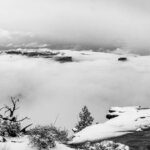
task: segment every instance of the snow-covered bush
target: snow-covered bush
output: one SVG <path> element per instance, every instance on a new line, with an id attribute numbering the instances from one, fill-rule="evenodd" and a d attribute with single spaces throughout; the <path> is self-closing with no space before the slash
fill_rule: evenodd
<path id="1" fill-rule="evenodd" d="M 50 148 L 55 147 L 55 141 L 59 141 L 63 142 L 67 141 L 68 132 L 66 130 L 62 130 L 58 129 L 55 127 L 51 125 L 52 126 L 38 126 L 34 128 L 29 131 L 29 135 L 30 143 L 34 146 L 35 146 L 41 150 L 42 148 L 47 149 L 45 148 Z"/>
<path id="2" fill-rule="evenodd" d="M 51 126 L 47 126 L 48 131 L 52 134 L 55 140 L 55 141 L 59 141 L 63 143 L 64 142 L 68 141 L 68 131 L 67 130 L 58 128 L 52 125 Z"/>
<path id="3" fill-rule="evenodd" d="M 37 126 L 39 127 L 36 127 L 30 130 L 30 134 L 29 137 L 31 145 L 32 145 L 38 148 L 39 150 L 44 149 L 55 147 L 55 142 L 51 133 L 49 132 L 47 128 L 41 126 Z"/>
<path id="4" fill-rule="evenodd" d="M 19 136 L 21 128 L 21 124 L 18 122 L 3 121 L 2 121 L 0 125 L 0 136 L 4 136 L 15 137 Z"/>

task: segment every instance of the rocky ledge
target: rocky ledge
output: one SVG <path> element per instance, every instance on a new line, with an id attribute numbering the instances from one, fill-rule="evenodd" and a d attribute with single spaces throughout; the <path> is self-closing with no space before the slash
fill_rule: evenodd
<path id="1" fill-rule="evenodd" d="M 136 107 L 113 107 L 111 108 L 106 116 L 109 120 L 103 123 L 92 125 L 88 127 L 77 133 L 75 133 L 71 141 L 68 142 L 68 144 L 75 145 L 81 144 L 89 142 L 94 143 L 99 142 L 105 140 L 110 140 L 112 141 L 121 143 L 129 146 L 131 150 L 149 150 L 150 148 L 150 109 L 148 108 L 143 108 L 139 106 L 134 106 Z"/>

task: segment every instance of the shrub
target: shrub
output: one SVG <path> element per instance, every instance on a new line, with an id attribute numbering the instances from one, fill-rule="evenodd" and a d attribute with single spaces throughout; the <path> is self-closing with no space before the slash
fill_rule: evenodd
<path id="1" fill-rule="evenodd" d="M 59 129 L 61 128 L 56 128 L 56 127 L 52 125 L 50 126 L 45 127 L 48 129 L 48 130 L 52 135 L 56 141 L 64 142 L 68 141 L 68 131 L 64 129 L 64 130 Z"/>
<path id="2" fill-rule="evenodd" d="M 38 148 L 40 150 L 43 148 L 45 149 L 55 147 L 55 143 L 53 137 L 49 131 L 48 133 L 48 130 L 46 128 L 39 126 L 31 130 L 29 138 L 30 139 L 30 143 L 34 146 Z"/>
<path id="3" fill-rule="evenodd" d="M 3 121 L 2 123 L 1 121 L 0 128 L 0 135 L 2 136 L 6 136 L 15 137 L 19 136 L 21 128 L 21 124 L 18 122 Z"/>
<path id="4" fill-rule="evenodd" d="M 67 141 L 68 132 L 65 130 L 61 130 L 57 128 L 56 127 L 51 125 L 52 126 L 38 126 L 34 128 L 29 131 L 29 135 L 30 143 L 34 146 L 38 148 L 40 150 L 43 148 L 46 149 L 46 148 L 50 148 L 55 147 L 55 141 L 58 141 L 63 142 Z"/>

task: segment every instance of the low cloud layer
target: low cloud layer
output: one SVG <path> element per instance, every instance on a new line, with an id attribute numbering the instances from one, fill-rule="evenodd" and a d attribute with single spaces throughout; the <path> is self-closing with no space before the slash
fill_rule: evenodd
<path id="1" fill-rule="evenodd" d="M 0 104 L 9 103 L 10 96 L 15 96 L 20 97 L 20 116 L 29 116 L 35 124 L 48 124 L 53 123 L 58 116 L 56 123 L 57 126 L 64 126 L 70 129 L 73 127 L 78 120 L 78 114 L 83 106 L 83 105 L 87 105 L 95 118 L 95 120 L 100 122 L 105 120 L 105 115 L 110 106 L 125 106 L 134 105 L 149 106 L 150 104 L 149 100 L 150 96 L 149 92 L 150 86 L 150 81 L 149 77 L 150 75 L 149 56 L 128 56 L 128 62 L 117 62 L 119 55 L 111 54 L 88 52 L 68 52 L 69 55 L 73 55 L 78 62 L 68 63 L 62 64 L 51 60 L 39 58 L 30 58 L 19 56 L 0 55 L 0 72 L 1 76 L 0 81 Z"/>
<path id="2" fill-rule="evenodd" d="M 150 43 L 149 41 L 150 37 L 149 32 L 150 34 L 150 4 L 149 0 L 121 0 L 123 1 L 117 0 L 65 0 L 14 0 L 12 1 L 6 0 L 4 1 L 0 1 L 0 28 L 6 30 L 5 33 L 0 31 L 0 37 L 1 37 L 5 34 L 8 35 L 13 32 L 21 33 L 31 33 L 39 38 L 39 36 L 43 44 L 51 45 L 53 48 L 58 47 L 60 48 L 65 47 L 75 47 L 81 49 L 87 48 L 88 49 L 94 49 L 99 50 L 104 49 L 111 49 L 122 48 L 127 51 L 144 55 L 150 54 Z M 37 47 L 39 40 L 28 38 L 17 38 L 19 42 L 24 44 L 37 42 Z M 10 40 L 6 38 L 6 43 Z M 14 42 L 12 37 L 12 47 Z M 3 41 L 5 38 L 0 38 Z M 23 39 L 25 39 L 29 42 L 27 42 Z"/>

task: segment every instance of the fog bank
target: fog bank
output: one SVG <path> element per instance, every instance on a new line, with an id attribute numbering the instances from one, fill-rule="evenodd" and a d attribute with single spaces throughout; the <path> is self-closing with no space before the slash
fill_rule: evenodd
<path id="1" fill-rule="evenodd" d="M 146 106 L 150 105 L 149 99 L 150 77 L 150 61 L 149 56 L 128 56 L 128 62 L 117 62 L 119 55 L 115 54 L 111 54 L 91 52 L 85 52 L 63 51 L 69 55 L 72 55 L 76 62 L 68 63 L 59 63 L 52 60 L 40 58 L 29 58 L 21 56 L 0 55 L 0 94 L 1 92 L 0 100 L 0 104 L 9 103 L 10 96 L 16 96 L 20 98 L 20 116 L 28 116 L 32 118 L 32 122 L 36 124 L 48 124 L 53 123 L 58 116 L 58 119 L 55 125 L 64 126 L 70 129 L 74 126 L 78 119 L 78 114 L 83 106 L 83 105 L 87 105 L 95 118 L 95 121 L 104 121 L 106 112 L 110 106 L 118 106 L 139 105 Z"/>

